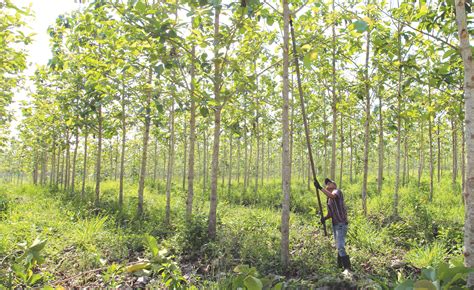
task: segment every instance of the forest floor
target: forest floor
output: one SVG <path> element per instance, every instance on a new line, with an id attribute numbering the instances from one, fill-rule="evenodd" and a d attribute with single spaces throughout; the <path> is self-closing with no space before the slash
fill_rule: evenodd
<path id="1" fill-rule="evenodd" d="M 92 188 L 88 189 L 86 198 L 59 190 L 41 186 L 4 184 L 0 186 L 0 286 L 70 286 L 111 287 L 123 286 L 144 287 L 164 287 L 233 288 L 254 278 L 265 286 L 347 288 L 375 287 L 393 288 L 398 280 L 417 276 L 422 268 L 460 258 L 463 239 L 463 205 L 460 193 L 454 193 L 448 180 L 442 180 L 434 193 L 433 201 L 429 203 L 425 182 L 408 184 L 400 190 L 399 217 L 392 218 L 391 184 L 387 184 L 382 194 L 368 194 L 368 217 L 362 215 L 358 184 L 343 186 L 349 210 L 350 223 L 347 241 L 347 250 L 351 257 L 354 270 L 352 275 L 344 275 L 336 266 L 336 253 L 331 235 L 324 237 L 316 212 L 316 197 L 303 185 L 296 185 L 292 191 L 290 241 L 291 264 L 288 273 L 281 273 L 280 256 L 280 187 L 277 182 L 263 184 L 256 193 L 250 188 L 244 193 L 243 187 L 221 188 L 219 197 L 217 238 L 211 242 L 207 236 L 208 203 L 206 195 L 196 194 L 193 221 L 184 222 L 185 191 L 179 190 L 172 192 L 171 219 L 169 226 L 165 222 L 165 197 L 162 185 L 149 184 L 145 193 L 145 215 L 139 219 L 135 217 L 137 200 L 135 185 L 125 188 L 125 202 L 121 210 L 116 203 L 118 182 L 103 182 L 100 206 L 96 207 L 92 201 Z M 370 182 L 369 192 L 375 192 L 375 182 Z"/>

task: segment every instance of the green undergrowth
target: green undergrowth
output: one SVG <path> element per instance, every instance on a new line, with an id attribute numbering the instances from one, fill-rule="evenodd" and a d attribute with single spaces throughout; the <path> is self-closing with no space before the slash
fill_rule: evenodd
<path id="1" fill-rule="evenodd" d="M 165 224 L 165 199 L 163 183 L 148 183 L 145 193 L 145 209 L 143 217 L 136 217 L 136 185 L 126 185 L 124 204 L 121 209 L 117 203 L 118 183 L 111 181 L 103 182 L 100 206 L 94 205 L 92 187 L 87 188 L 85 198 L 50 187 L 1 185 L 0 193 L 0 284 L 4 286 L 143 286 L 169 287 L 166 283 L 207 288 L 232 288 L 239 283 L 260 281 L 269 287 L 316 287 L 325 285 L 332 287 L 367 287 L 375 285 L 393 288 L 400 279 L 415 279 L 422 268 L 435 267 L 461 255 L 462 245 L 463 206 L 460 193 L 455 193 L 446 179 L 436 186 L 431 203 L 425 186 L 419 187 L 416 182 L 410 182 L 400 189 L 399 209 L 397 217 L 393 215 L 392 181 L 386 180 L 382 194 L 376 194 L 376 181 L 369 178 L 368 215 L 364 217 L 360 197 L 360 185 L 344 183 L 343 188 L 349 211 L 350 222 L 346 249 L 351 256 L 355 275 L 349 279 L 342 276 L 336 267 L 331 225 L 327 224 L 329 236 L 324 236 L 317 215 L 317 204 L 314 190 L 308 190 L 306 185 L 294 185 L 292 192 L 290 242 L 291 263 L 288 272 L 282 274 L 280 260 L 280 232 L 281 206 L 280 185 L 275 181 L 268 181 L 254 193 L 252 185 L 245 190 L 242 185 L 220 188 L 219 197 L 217 238 L 211 241 L 207 235 L 208 194 L 196 189 L 193 220 L 185 223 L 185 191 L 176 189 L 172 192 L 171 223 Z M 138 273 L 126 270 L 131 265 L 152 257 L 147 236 L 157 240 L 157 247 L 167 251 L 166 261 L 153 266 L 149 264 Z M 34 264 L 28 264 L 24 257 L 25 249 L 36 241 L 46 241 L 40 253 L 45 258 Z M 14 270 L 16 264 L 21 265 L 25 278 Z M 255 272 L 249 270 L 241 265 L 249 265 Z M 27 279 L 36 273 L 35 281 Z"/>

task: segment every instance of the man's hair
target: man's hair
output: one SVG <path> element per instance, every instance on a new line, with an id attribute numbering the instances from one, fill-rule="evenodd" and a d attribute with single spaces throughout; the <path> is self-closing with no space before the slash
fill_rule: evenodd
<path id="1" fill-rule="evenodd" d="M 330 183 L 334 183 L 334 184 L 336 183 L 332 180 L 328 178 L 325 178 L 324 183 L 326 186 Z"/>

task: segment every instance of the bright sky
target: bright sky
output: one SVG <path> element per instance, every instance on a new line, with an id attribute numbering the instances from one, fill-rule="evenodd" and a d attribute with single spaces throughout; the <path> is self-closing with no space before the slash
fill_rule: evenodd
<path id="1" fill-rule="evenodd" d="M 27 31 L 29 33 L 35 33 L 32 43 L 27 47 L 28 55 L 28 67 L 25 73 L 27 77 L 33 75 L 37 65 L 45 65 L 51 57 L 51 53 L 49 45 L 49 38 L 47 30 L 50 25 L 54 24 L 55 20 L 59 15 L 67 13 L 79 8 L 81 4 L 75 3 L 75 0 L 13 0 L 14 4 L 19 7 L 27 7 L 31 5 L 31 9 L 33 16 L 26 19 L 29 27 Z M 17 135 L 17 131 L 16 128 L 21 118 L 20 106 L 19 102 L 28 98 L 29 89 L 33 87 L 31 83 L 27 79 L 25 86 L 26 90 L 21 90 L 20 92 L 16 93 L 11 108 L 14 112 L 15 118 L 11 125 L 12 135 Z"/>

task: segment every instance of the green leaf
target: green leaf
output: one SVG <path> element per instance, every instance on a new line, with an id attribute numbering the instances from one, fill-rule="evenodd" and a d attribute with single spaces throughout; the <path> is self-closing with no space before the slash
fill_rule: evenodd
<path id="1" fill-rule="evenodd" d="M 151 252 L 153 257 L 155 257 L 159 254 L 159 250 L 158 243 L 155 237 L 154 237 L 150 235 L 145 235 L 145 239 L 147 247 L 148 247 Z"/>
<path id="2" fill-rule="evenodd" d="M 139 263 L 127 266 L 125 269 L 125 270 L 127 273 L 131 273 L 146 269 L 150 267 L 151 265 L 150 263 L 146 262 L 141 262 L 143 263 Z"/>
<path id="3" fill-rule="evenodd" d="M 437 290 L 437 289 L 434 284 L 430 281 L 426 280 L 422 280 L 415 282 L 413 286 L 413 289 L 428 290 Z"/>
<path id="4" fill-rule="evenodd" d="M 30 276 L 27 282 L 27 284 L 31 286 L 33 285 L 41 279 L 42 279 L 43 276 L 40 274 L 34 274 Z"/>
<path id="5" fill-rule="evenodd" d="M 411 290 L 413 289 L 414 281 L 410 280 L 407 280 L 403 282 L 404 283 L 398 284 L 395 288 L 395 290 Z"/>
<path id="6" fill-rule="evenodd" d="M 263 285 L 261 281 L 257 278 L 252 276 L 249 276 L 244 279 L 244 284 L 247 288 L 249 290 L 259 290 L 263 288 Z"/>
<path id="7" fill-rule="evenodd" d="M 368 28 L 369 27 L 368 23 L 362 20 L 358 20 L 353 23 L 355 29 L 360 33 L 365 32 Z"/>

